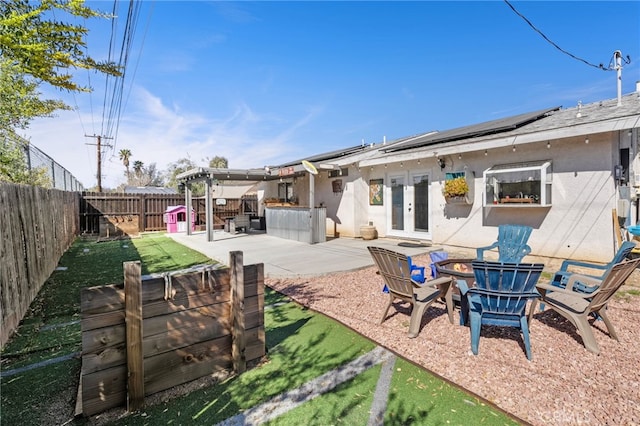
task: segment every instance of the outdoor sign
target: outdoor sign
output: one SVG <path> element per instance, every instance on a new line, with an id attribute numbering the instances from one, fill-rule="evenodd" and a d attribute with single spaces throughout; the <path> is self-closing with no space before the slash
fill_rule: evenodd
<path id="1" fill-rule="evenodd" d="M 282 168 L 278 170 L 278 175 L 281 176 L 286 176 L 291 175 L 295 173 L 294 167 L 293 166 L 289 166 L 289 167 Z"/>

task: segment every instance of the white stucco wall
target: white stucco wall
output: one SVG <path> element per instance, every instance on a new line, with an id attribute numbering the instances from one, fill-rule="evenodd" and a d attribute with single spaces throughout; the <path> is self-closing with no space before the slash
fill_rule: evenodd
<path id="1" fill-rule="evenodd" d="M 473 206 L 446 205 L 441 193 L 442 180 L 433 184 L 433 242 L 457 246 L 476 247 L 488 245 L 496 240 L 498 223 L 514 223 L 528 225 L 534 228 L 529 241 L 533 254 L 561 258 L 573 258 L 600 261 L 610 258 L 614 252 L 614 246 L 611 210 L 615 207 L 616 191 L 612 177 L 612 170 L 618 147 L 612 139 L 601 134 L 601 137 L 592 137 L 589 145 L 585 146 L 583 139 L 569 139 L 551 142 L 551 149 L 546 149 L 546 143 L 519 147 L 515 153 L 502 149 L 505 152 L 465 156 L 469 169 L 475 172 L 475 192 Z M 482 172 L 494 164 L 551 159 L 553 168 L 552 205 L 548 207 L 482 207 L 483 187 Z"/>

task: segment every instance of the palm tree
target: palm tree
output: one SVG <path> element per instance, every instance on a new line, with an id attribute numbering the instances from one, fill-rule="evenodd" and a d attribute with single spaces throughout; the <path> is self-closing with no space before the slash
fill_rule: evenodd
<path id="1" fill-rule="evenodd" d="M 126 169 L 126 173 L 127 181 L 129 180 L 130 175 L 129 164 L 130 164 L 129 160 L 131 156 L 131 151 L 128 149 L 121 149 L 119 152 L 119 158 L 122 162 Z"/>
<path id="2" fill-rule="evenodd" d="M 144 167 L 144 163 L 140 161 L 135 161 L 133 164 L 133 168 L 135 176 L 139 178 L 141 175 Z"/>

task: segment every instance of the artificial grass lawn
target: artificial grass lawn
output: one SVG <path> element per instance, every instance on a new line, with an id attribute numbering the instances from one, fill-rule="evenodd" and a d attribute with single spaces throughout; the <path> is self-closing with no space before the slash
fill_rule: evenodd
<path id="1" fill-rule="evenodd" d="M 190 424 L 214 424 L 305 383 L 372 350 L 375 344 L 335 321 L 290 302 L 286 297 L 267 288 L 265 292 L 265 319 L 267 362 L 241 375 L 129 415 L 112 423 L 121 425 Z M 54 272 L 41 291 L 16 335 L 8 343 L 2 353 L 2 371 L 67 354 L 81 351 L 79 316 L 80 288 L 122 282 L 122 261 L 141 260 L 144 274 L 186 268 L 197 264 L 212 263 L 209 259 L 176 243 L 165 236 L 153 234 L 138 239 L 97 243 L 89 240 L 79 239 L 59 262 L 68 270 Z M 384 424 L 513 424 L 510 418 L 412 364 L 397 360 Z M 72 419 L 81 360 L 76 358 L 2 378 L 0 424 L 87 424 L 87 418 Z M 271 425 L 319 424 L 366 424 L 380 370 L 378 364 L 353 379 L 273 420 Z"/>
<path id="2" fill-rule="evenodd" d="M 307 311 L 292 303 L 265 310 L 265 325 L 268 362 L 243 374 L 216 385 L 194 391 L 189 394 L 155 406 L 145 408 L 143 413 L 138 413 L 116 422 L 117 425 L 140 425 L 161 423 L 166 424 L 202 424 L 211 425 L 238 414 L 242 411 L 264 402 L 284 392 L 295 388 L 366 353 L 374 348 L 374 344 L 356 333 L 325 316 Z"/>

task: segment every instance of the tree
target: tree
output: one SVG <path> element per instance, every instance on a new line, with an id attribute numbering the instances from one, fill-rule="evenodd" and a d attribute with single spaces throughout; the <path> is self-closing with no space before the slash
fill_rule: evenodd
<path id="1" fill-rule="evenodd" d="M 144 163 L 142 161 L 136 160 L 133 164 L 134 175 L 137 177 L 141 175 L 144 167 Z"/>
<path id="2" fill-rule="evenodd" d="M 129 160 L 132 154 L 130 150 L 128 149 L 121 149 L 119 152 L 119 158 L 123 163 L 124 167 L 125 165 L 127 181 L 130 179 L 130 172 L 129 167 L 130 163 Z"/>
<path id="3" fill-rule="evenodd" d="M 158 171 L 155 163 L 151 163 L 147 168 L 142 161 L 135 161 L 133 165 L 134 174 L 129 177 L 127 184 L 131 186 L 164 186 L 164 180 L 160 172 Z"/>
<path id="4" fill-rule="evenodd" d="M 54 20 L 58 15 L 57 10 L 73 16 L 87 19 L 98 17 L 108 18 L 108 16 L 85 6 L 84 0 L 46 0 L 38 1 L 18 0 L 4 1 L 0 2 L 0 26 L 3 30 L 0 34 L 0 48 L 4 56 L 10 63 L 20 67 L 20 72 L 30 76 L 38 82 L 46 82 L 55 87 L 75 92 L 92 90 L 74 82 L 69 70 L 78 69 L 96 70 L 109 75 L 120 76 L 120 71 L 115 63 L 106 61 L 97 61 L 86 55 L 84 36 L 89 32 L 85 27 Z M 53 19 L 44 18 L 46 13 L 53 18 Z"/>
<path id="5" fill-rule="evenodd" d="M 219 156 L 215 156 L 213 159 L 209 160 L 209 167 L 214 168 L 228 168 L 228 160 L 224 157 Z"/>
<path id="6" fill-rule="evenodd" d="M 167 173 L 168 179 L 166 183 L 167 187 L 174 188 L 180 193 L 184 193 L 184 188 L 180 186 L 177 180 L 177 175 L 198 167 L 197 164 L 188 158 L 182 158 L 173 163 L 168 166 Z M 200 182 L 191 185 L 192 195 L 197 196 L 204 195 L 204 184 Z"/>
<path id="7" fill-rule="evenodd" d="M 53 112 L 57 110 L 70 110 L 71 108 L 62 102 L 55 100 L 44 100 L 40 98 L 40 93 L 37 89 L 38 85 L 35 81 L 27 79 L 25 75 L 20 72 L 17 66 L 4 59 L 0 59 L 0 132 L 7 132 L 11 129 L 22 129 L 26 128 L 33 117 L 51 117 Z"/>
<path id="8" fill-rule="evenodd" d="M 66 14 L 72 17 L 90 18 L 107 16 L 84 6 L 84 0 L 43 0 L 39 1 L 19 0 L 0 0 L 0 138 L 5 140 L 17 130 L 26 128 L 33 118 L 51 116 L 56 109 L 72 109 L 60 100 L 42 99 L 38 87 L 45 82 L 56 88 L 76 92 L 90 91 L 90 87 L 83 87 L 74 82 L 70 71 L 78 68 L 98 71 L 109 75 L 118 76 L 122 74 L 115 63 L 105 61 L 99 62 L 86 55 L 84 36 L 89 32 L 85 27 L 56 20 L 60 15 Z M 29 171 L 25 160 L 21 161 L 19 155 L 6 153 L 1 160 L 13 162 L 4 166 L 4 171 L 11 170 L 8 174 L 3 174 L 3 179 L 20 179 L 25 176 L 32 176 L 35 171 Z M 11 180 L 15 182 L 26 183 L 20 180 Z M 41 179 L 32 179 L 34 183 Z"/>
<path id="9" fill-rule="evenodd" d="M 52 181 L 45 167 L 39 167 L 32 169 L 28 168 L 26 153 L 28 143 L 14 134 L 8 134 L 0 139 L 0 182 L 8 182 L 40 186 L 48 188 L 52 188 Z"/>

